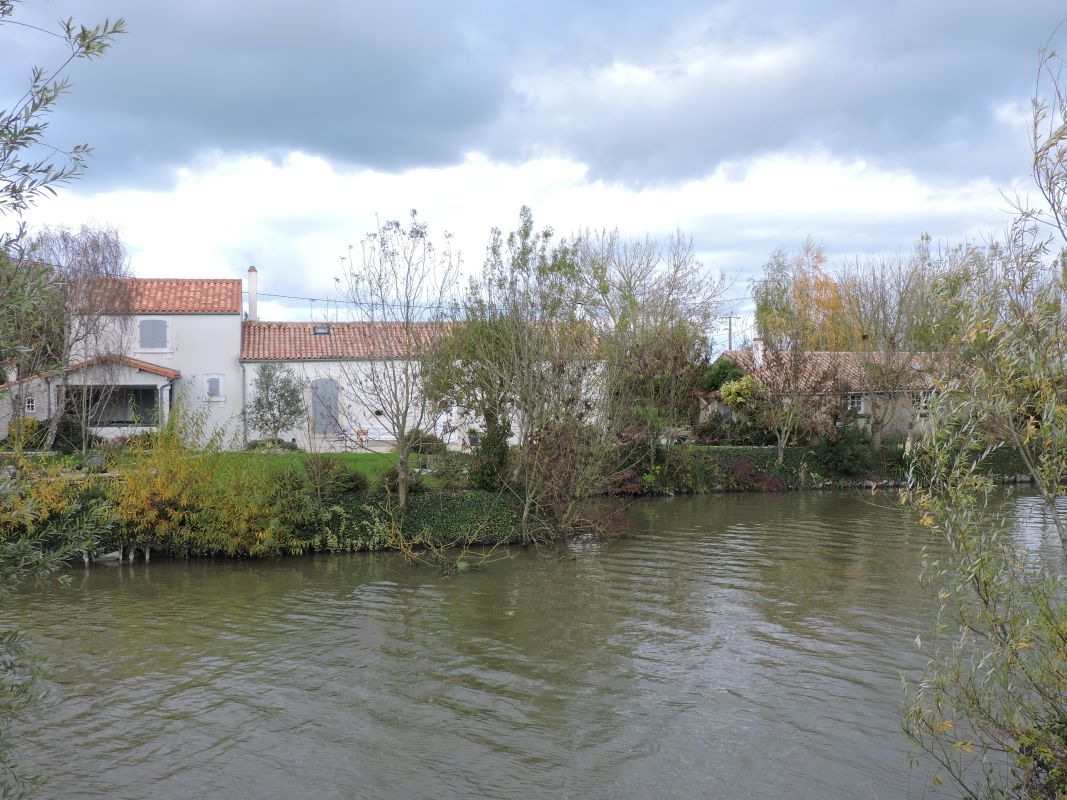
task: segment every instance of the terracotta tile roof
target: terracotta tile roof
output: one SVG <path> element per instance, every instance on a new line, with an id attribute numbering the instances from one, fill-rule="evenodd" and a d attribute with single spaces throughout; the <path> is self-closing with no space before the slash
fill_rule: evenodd
<path id="1" fill-rule="evenodd" d="M 130 313 L 137 314 L 154 313 L 177 314 L 240 314 L 242 310 L 242 281 L 238 279 L 152 279 L 130 278 L 123 281 L 130 287 Z"/>
<path id="2" fill-rule="evenodd" d="M 942 359 L 938 354 L 927 352 L 886 354 L 882 353 L 807 351 L 802 356 L 807 362 L 803 367 L 803 373 L 815 383 L 824 384 L 826 376 L 831 376 L 843 391 L 866 391 L 872 389 L 869 370 L 871 366 L 886 362 L 901 378 L 900 391 L 915 391 L 929 388 Z M 756 367 L 752 350 L 724 351 L 721 357 L 731 359 L 745 372 L 760 380 L 760 374 L 788 362 L 793 354 L 783 351 L 765 351 L 763 367 Z M 763 380 L 764 383 L 773 384 L 773 380 Z"/>
<path id="3" fill-rule="evenodd" d="M 411 348 L 405 347 L 406 337 L 404 325 L 397 323 L 375 322 L 316 323 L 302 322 L 259 322 L 245 321 L 242 326 L 241 361 L 301 361 L 306 360 L 325 361 L 403 357 Z M 415 323 L 410 331 L 416 346 L 425 345 L 437 338 L 444 330 L 443 326 L 432 323 Z M 329 332 L 316 334 L 314 330 L 325 328 Z"/>
<path id="4" fill-rule="evenodd" d="M 73 364 L 66 372 L 73 373 L 97 364 L 112 363 L 121 365 L 169 379 L 174 380 L 180 377 L 180 371 L 167 368 L 147 362 L 119 355 L 102 355 Z M 59 369 L 38 373 L 15 381 L 0 385 L 0 391 L 34 380 L 51 378 L 61 376 L 64 371 Z"/>
<path id="5" fill-rule="evenodd" d="M 120 355 L 103 355 L 77 363 L 70 368 L 69 372 L 75 372 L 81 369 L 98 364 L 112 363 L 128 367 L 172 380 L 180 378 L 180 372 L 148 362 Z"/>

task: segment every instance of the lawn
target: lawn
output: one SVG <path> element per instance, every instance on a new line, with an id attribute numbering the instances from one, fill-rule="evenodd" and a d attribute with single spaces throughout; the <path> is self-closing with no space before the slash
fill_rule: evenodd
<path id="1" fill-rule="evenodd" d="M 393 453 L 378 453 L 359 452 L 355 453 L 333 453 L 325 455 L 361 472 L 366 476 L 371 487 L 377 486 L 383 472 L 397 464 L 397 455 Z M 228 468 L 239 469 L 244 465 L 254 463 L 259 467 L 265 461 L 278 470 L 301 466 L 310 454 L 302 451 L 283 452 L 279 453 L 235 451 L 221 454 Z M 417 460 L 412 457 L 411 464 L 416 467 Z"/>
<path id="2" fill-rule="evenodd" d="M 233 451 L 219 453 L 224 470 L 234 471 L 267 469 L 272 472 L 301 467 L 310 454 L 302 451 L 265 452 Z M 397 453 L 356 452 L 352 453 L 328 453 L 323 455 L 357 470 L 367 477 L 369 486 L 373 489 L 379 485 L 382 473 L 396 465 Z M 83 459 L 78 455 L 34 455 L 24 457 L 27 461 L 45 466 L 57 465 L 80 468 Z M 14 454 L 0 451 L 0 466 L 17 462 Z M 439 480 L 432 474 L 423 474 L 420 479 L 429 487 L 438 486 Z M 114 463 L 123 463 L 136 457 L 128 452 L 114 456 Z M 417 469 L 420 462 L 420 456 L 412 455 L 410 461 L 412 468 Z"/>

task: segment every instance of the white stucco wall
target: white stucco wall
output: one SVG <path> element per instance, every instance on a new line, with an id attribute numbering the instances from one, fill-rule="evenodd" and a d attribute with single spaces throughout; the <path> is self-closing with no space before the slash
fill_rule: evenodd
<path id="1" fill-rule="evenodd" d="M 22 383 L 16 384 L 7 389 L 0 392 L 0 440 L 6 439 L 9 433 L 10 423 L 13 416 L 13 407 L 17 414 L 43 422 L 48 419 L 49 399 L 49 388 L 47 382 L 41 379 L 31 379 Z M 33 412 L 25 412 L 26 398 L 32 398 L 34 408 Z"/>
<path id="2" fill-rule="evenodd" d="M 377 414 L 363 393 L 354 390 L 350 380 L 358 371 L 365 375 L 376 367 L 380 367 L 386 362 L 354 361 L 285 361 L 280 363 L 292 370 L 303 385 L 308 418 L 304 424 L 283 432 L 280 438 L 294 442 L 303 449 L 318 452 L 326 452 L 363 449 L 384 450 L 393 449 L 395 441 L 385 420 Z M 339 424 L 342 429 L 340 434 L 319 435 L 313 432 L 311 415 L 313 409 L 312 382 L 324 378 L 333 379 L 338 385 Z M 249 403 L 255 394 L 255 384 L 258 362 L 245 362 L 245 395 Z M 436 432 L 453 446 L 459 446 L 459 436 L 455 433 L 447 434 L 441 428 Z M 261 438 L 266 434 L 249 426 L 247 434 L 249 440 Z M 356 440 L 360 430 L 366 431 L 364 444 L 359 444 Z"/>
<path id="3" fill-rule="evenodd" d="M 241 385 L 240 351 L 241 314 L 141 314 L 128 319 L 125 354 L 131 358 L 180 372 L 180 377 L 173 383 L 172 396 L 175 402 L 183 403 L 186 408 L 202 415 L 206 434 L 218 431 L 228 440 L 240 441 Z M 139 323 L 143 320 L 161 320 L 167 324 L 167 347 L 142 349 L 139 338 Z M 206 381 L 211 375 L 221 378 L 221 396 L 217 399 L 209 399 Z"/>
<path id="4" fill-rule="evenodd" d="M 241 314 L 151 314 L 112 318 L 96 341 L 73 354 L 71 362 L 76 363 L 104 354 L 123 354 L 130 358 L 179 372 L 180 376 L 170 387 L 170 398 L 203 417 L 205 435 L 220 432 L 228 446 L 241 447 L 242 373 L 239 359 L 241 342 Z M 138 370 L 111 366 L 103 370 L 93 368 L 69 376 L 69 384 L 106 384 L 159 387 L 172 382 L 166 378 Z M 44 380 L 30 381 L 12 388 L 22 395 L 32 392 L 40 397 L 33 417 L 42 420 L 47 419 L 51 408 L 55 405 L 55 378 L 51 381 L 52 405 L 48 404 L 48 388 Z M 145 349 L 140 347 L 138 323 L 142 320 L 161 320 L 167 324 L 167 347 Z M 0 399 L 0 438 L 6 436 L 11 410 L 10 399 L 5 393 Z M 217 399 L 209 399 L 206 380 L 214 375 L 221 379 L 221 396 Z M 112 436 L 127 432 L 117 429 L 100 429 L 101 434 Z"/>

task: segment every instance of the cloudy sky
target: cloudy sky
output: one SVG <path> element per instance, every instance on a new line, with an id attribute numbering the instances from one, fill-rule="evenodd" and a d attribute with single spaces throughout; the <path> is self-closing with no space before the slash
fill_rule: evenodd
<path id="1" fill-rule="evenodd" d="M 62 147 L 89 141 L 96 151 L 86 176 L 27 215 L 31 225 L 106 222 L 122 230 L 137 274 L 148 277 L 235 277 L 257 264 L 262 292 L 309 297 L 332 297 L 342 255 L 381 219 L 401 218 L 415 208 L 435 232 L 451 231 L 469 270 L 480 266 L 490 227 L 511 228 L 523 203 L 561 235 L 582 228 L 617 227 L 628 235 L 689 233 L 705 265 L 734 277 L 738 312 L 768 252 L 798 247 L 808 235 L 822 241 L 833 258 L 908 249 L 923 232 L 948 243 L 982 236 L 1004 224 L 1007 193 L 1029 192 L 1026 118 L 1040 49 L 1064 15 L 1063 2 L 897 1 L 592 2 L 381 2 L 209 0 L 33 0 L 18 7 L 15 20 L 53 29 L 58 19 L 125 18 L 128 30 L 102 60 L 75 65 L 72 90 L 52 115 L 49 142 Z M 3 24 L 0 28 L 0 105 L 8 108 L 23 91 L 32 65 L 51 66 L 63 59 L 61 43 L 31 28 Z M 278 299 L 261 304 L 261 317 L 300 318 L 323 305 Z"/>

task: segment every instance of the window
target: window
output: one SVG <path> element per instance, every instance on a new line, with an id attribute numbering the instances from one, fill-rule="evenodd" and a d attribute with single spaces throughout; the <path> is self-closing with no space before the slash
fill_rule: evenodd
<path id="1" fill-rule="evenodd" d="M 26 413 L 35 413 L 35 397 L 30 396 L 25 398 L 24 409 Z"/>
<path id="2" fill-rule="evenodd" d="M 205 376 L 205 388 L 206 396 L 209 401 L 225 401 L 223 390 L 223 376 L 216 374 Z"/>
<path id="3" fill-rule="evenodd" d="M 328 325 L 322 324 L 316 324 L 313 328 L 313 333 L 316 335 L 327 335 L 330 333 L 330 329 Z"/>
<path id="4" fill-rule="evenodd" d="M 846 406 L 847 410 L 858 414 L 863 411 L 862 393 L 848 393 L 846 396 Z"/>
<path id="5" fill-rule="evenodd" d="M 313 381 L 311 385 L 312 395 L 312 415 L 313 433 L 321 435 L 331 435 L 340 433 L 338 393 L 338 384 L 331 378 L 321 378 Z"/>
<path id="6" fill-rule="evenodd" d="M 146 319 L 138 322 L 139 338 L 139 349 L 144 350 L 162 350 L 168 348 L 168 325 L 166 320 Z"/>
<path id="7" fill-rule="evenodd" d="M 915 410 L 924 414 L 928 409 L 928 405 L 934 394 L 933 390 L 923 390 L 913 394 L 913 401 Z"/>

